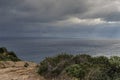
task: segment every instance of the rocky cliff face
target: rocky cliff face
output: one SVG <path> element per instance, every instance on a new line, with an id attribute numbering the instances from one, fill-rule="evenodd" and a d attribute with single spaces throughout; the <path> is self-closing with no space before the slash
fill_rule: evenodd
<path id="1" fill-rule="evenodd" d="M 20 61 L 16 62 L 10 61 L 1 61 L 0 64 L 0 80 L 46 80 L 44 78 L 40 76 L 36 73 L 37 67 L 38 65 L 36 63 L 30 62 Z"/>

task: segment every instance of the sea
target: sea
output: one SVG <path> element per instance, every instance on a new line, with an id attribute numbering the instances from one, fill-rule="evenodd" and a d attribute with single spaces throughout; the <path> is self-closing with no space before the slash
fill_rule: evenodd
<path id="1" fill-rule="evenodd" d="M 50 57 L 55 56 L 62 53 L 73 54 L 73 55 L 82 54 L 88 54 L 92 56 L 108 56 L 106 57 L 115 56 L 120 56 L 120 40 L 108 39 L 82 39 L 74 38 L 70 39 L 72 38 L 62 39 L 46 38 L 38 38 L 24 37 L 20 38 L 14 37 L 6 38 L 6 37 L 4 38 L 0 38 L 0 47 L 5 47 L 9 50 L 7 51 L 14 51 L 19 58 L 23 60 L 36 62 L 37 63 L 41 62 L 41 61 L 47 57 Z"/>

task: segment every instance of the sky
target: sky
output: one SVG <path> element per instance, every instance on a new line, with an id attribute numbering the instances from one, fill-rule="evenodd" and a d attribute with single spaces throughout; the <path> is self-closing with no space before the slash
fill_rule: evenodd
<path id="1" fill-rule="evenodd" d="M 44 46 L 45 44 L 48 48 L 48 42 L 43 41 L 44 39 L 49 40 L 49 39 L 53 39 L 51 45 L 53 45 L 55 39 L 59 40 L 60 39 L 76 39 L 105 40 L 119 40 L 120 38 L 120 0 L 0 0 L 0 45 L 6 47 L 19 53 L 36 53 L 40 52 L 38 47 L 42 47 L 40 45 Z M 62 44 L 66 43 L 66 41 L 61 41 L 63 42 Z M 58 44 L 59 41 L 55 43 Z M 32 48 L 33 49 L 35 50 L 33 52 Z"/>
<path id="2" fill-rule="evenodd" d="M 120 27 L 119 29 L 120 21 L 120 1 L 118 0 L 71 0 L 0 0 L 0 37 L 24 37 L 31 37 L 50 38 L 80 38 L 109 39 L 119 39 L 120 37 Z"/>

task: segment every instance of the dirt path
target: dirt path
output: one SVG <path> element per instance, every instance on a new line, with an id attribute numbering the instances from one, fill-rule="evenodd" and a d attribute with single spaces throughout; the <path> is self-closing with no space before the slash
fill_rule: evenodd
<path id="1" fill-rule="evenodd" d="M 43 78 L 36 73 L 36 66 L 32 66 L 24 67 L 24 63 L 22 62 L 18 63 L 16 63 L 18 64 L 13 66 L 15 67 L 11 67 L 1 68 L 0 71 L 0 80 L 45 80 Z M 10 62 L 9 64 L 11 64 Z M 18 65 L 19 63 L 19 67 Z M 30 63 L 29 64 L 30 66 Z"/>

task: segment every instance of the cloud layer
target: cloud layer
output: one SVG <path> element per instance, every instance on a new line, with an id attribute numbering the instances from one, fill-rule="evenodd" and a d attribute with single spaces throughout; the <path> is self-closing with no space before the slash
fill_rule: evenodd
<path id="1" fill-rule="evenodd" d="M 104 54 L 106 53 L 111 54 L 112 52 L 116 53 L 120 53 L 119 46 L 119 41 L 116 43 L 115 39 L 120 39 L 120 26 L 119 28 L 120 22 L 120 0 L 0 0 L 0 46 L 4 46 L 9 48 L 7 49 L 11 50 L 16 51 L 21 58 L 24 59 L 36 61 L 38 62 L 40 58 L 40 61 L 44 57 L 49 55 L 50 56 L 60 52 L 79 53 L 91 53 L 98 54 L 98 55 L 102 53 Z"/>
<path id="2" fill-rule="evenodd" d="M 67 0 L 33 0 L 35 1 L 31 0 L 1 0 L 0 3 L 0 13 L 1 21 L 0 19 L 1 24 L 6 22 L 11 23 L 45 23 L 59 21 L 74 17 L 82 19 L 92 19 L 90 20 L 99 19 L 97 18 L 102 19 L 106 21 L 120 21 L 120 1 L 118 0 L 105 0 L 107 1 L 101 0 Z"/>
<path id="3" fill-rule="evenodd" d="M 30 36 L 35 37 L 69 37 L 73 38 L 92 37 L 101 37 L 105 38 L 112 37 L 119 37 L 119 33 L 120 29 L 119 30 L 120 18 L 120 1 L 118 0 L 105 0 L 107 1 L 101 0 L 55 0 L 0 0 L 0 37 L 19 37 L 23 36 L 28 37 Z M 17 33 L 17 34 L 14 33 L 18 32 Z"/>

